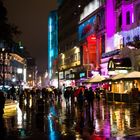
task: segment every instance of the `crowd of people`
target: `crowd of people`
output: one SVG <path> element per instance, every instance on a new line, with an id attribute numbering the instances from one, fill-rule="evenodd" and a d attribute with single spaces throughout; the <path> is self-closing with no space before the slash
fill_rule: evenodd
<path id="1" fill-rule="evenodd" d="M 57 88 L 53 87 L 38 89 L 33 88 L 31 89 L 16 89 L 13 84 L 6 94 L 1 90 L 0 93 L 0 112 L 1 116 L 4 112 L 3 110 L 4 108 L 5 100 L 8 99 L 13 100 L 17 100 L 20 104 L 21 105 L 25 103 L 24 101 L 26 100 L 26 106 L 30 106 L 30 98 L 32 101 L 32 108 L 34 108 L 36 104 L 38 99 L 43 99 L 46 101 L 55 101 L 53 100 L 61 101 L 62 99 L 62 97 L 65 101 L 67 106 L 71 104 L 77 104 L 80 110 L 82 111 L 83 107 L 84 104 L 86 103 L 89 107 L 93 107 L 93 102 L 95 98 L 98 100 L 100 100 L 100 91 L 97 87 L 97 89 L 93 91 L 92 87 L 88 88 L 82 87 L 74 87 L 76 88 L 70 87 L 66 87 L 63 91 Z"/>
<path id="2" fill-rule="evenodd" d="M 66 101 L 66 105 L 69 105 L 70 101 L 73 105 L 73 103 L 76 103 L 81 111 L 82 111 L 84 103 L 85 104 L 87 104 L 89 108 L 92 107 L 93 107 L 93 103 L 94 99 L 97 99 L 99 101 L 101 97 L 101 92 L 99 88 L 97 88 L 94 90 L 93 91 L 92 87 L 87 88 L 83 87 L 77 87 L 79 88 L 75 87 L 77 88 L 68 87 L 64 92 L 64 97 Z M 71 102 L 70 100 L 71 98 Z"/>

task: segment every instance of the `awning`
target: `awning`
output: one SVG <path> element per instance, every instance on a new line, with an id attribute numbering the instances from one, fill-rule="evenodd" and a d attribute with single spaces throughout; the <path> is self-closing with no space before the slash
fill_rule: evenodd
<path id="1" fill-rule="evenodd" d="M 138 71 L 133 71 L 129 73 L 123 78 L 126 79 L 140 79 L 140 72 Z"/>
<path id="2" fill-rule="evenodd" d="M 119 74 L 118 74 L 112 77 L 111 79 L 113 80 L 117 80 L 125 78 L 126 74 L 122 73 L 121 73 Z"/>
<path id="3" fill-rule="evenodd" d="M 85 83 L 98 83 L 102 82 L 105 78 L 102 76 L 98 74 L 97 76 L 96 74 L 96 76 L 86 80 L 86 81 L 83 82 Z"/>

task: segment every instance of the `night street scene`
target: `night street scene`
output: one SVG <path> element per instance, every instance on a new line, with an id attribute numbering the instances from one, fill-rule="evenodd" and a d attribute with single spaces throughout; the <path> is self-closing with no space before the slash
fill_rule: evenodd
<path id="1" fill-rule="evenodd" d="M 0 0 L 0 140 L 140 140 L 140 0 L 43 0 L 39 1 L 35 0 L 22 1 L 16 0 Z"/>

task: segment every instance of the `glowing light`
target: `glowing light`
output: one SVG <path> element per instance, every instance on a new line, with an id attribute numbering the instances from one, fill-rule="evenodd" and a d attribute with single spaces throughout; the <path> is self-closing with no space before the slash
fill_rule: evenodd
<path id="1" fill-rule="evenodd" d="M 24 68 L 23 73 L 23 78 L 24 82 L 28 81 L 26 80 L 27 74 L 27 70 L 28 69 Z"/>
<path id="2" fill-rule="evenodd" d="M 50 79 L 52 78 L 52 74 L 53 64 L 58 55 L 58 31 L 57 27 L 58 29 L 57 25 L 58 21 L 57 12 L 55 11 L 51 11 L 48 19 L 48 74 Z"/>
<path id="3" fill-rule="evenodd" d="M 119 34 L 123 36 L 124 44 L 126 45 L 127 42 L 133 42 L 134 38 L 134 36 L 139 36 L 140 34 L 140 26 L 137 27 L 128 31 L 122 31 L 117 34 Z M 129 38 L 129 39 L 128 40 L 128 38 Z"/>
<path id="4" fill-rule="evenodd" d="M 80 16 L 80 21 L 87 17 L 89 15 L 94 11 L 100 7 L 100 1 L 99 0 L 95 0 L 90 3 L 85 7 L 83 12 Z"/>
<path id="5" fill-rule="evenodd" d="M 54 125 L 53 119 L 54 121 L 53 116 L 55 115 L 55 111 L 53 107 L 51 107 L 50 110 L 50 112 L 48 116 L 48 120 L 50 133 L 50 140 L 55 140 L 55 132 L 53 127 Z"/>
<path id="6" fill-rule="evenodd" d="M 22 68 L 18 68 L 17 71 L 18 74 L 22 74 L 23 72 Z"/>
<path id="7" fill-rule="evenodd" d="M 82 5 L 78 5 L 78 8 L 82 7 L 80 6 Z"/>

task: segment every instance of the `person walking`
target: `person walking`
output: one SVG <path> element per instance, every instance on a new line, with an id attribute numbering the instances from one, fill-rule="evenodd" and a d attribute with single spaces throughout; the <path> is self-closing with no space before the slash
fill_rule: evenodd
<path id="1" fill-rule="evenodd" d="M 69 105 L 70 92 L 69 89 L 66 89 L 65 93 L 64 91 L 64 97 L 66 102 L 66 106 Z"/>
<path id="2" fill-rule="evenodd" d="M 16 100 L 16 90 L 13 84 L 10 89 L 10 95 L 11 95 L 13 100 Z"/>
<path id="3" fill-rule="evenodd" d="M 84 99 L 84 95 L 82 89 L 83 88 L 80 88 L 78 96 L 77 95 L 77 100 L 78 106 L 80 110 L 80 112 L 83 112 Z"/>
<path id="4" fill-rule="evenodd" d="M 88 108 L 90 109 L 91 106 L 93 109 L 93 103 L 94 97 L 94 93 L 92 89 L 92 87 L 90 87 L 88 91 L 87 96 Z"/>
<path id="5" fill-rule="evenodd" d="M 3 116 L 4 112 L 5 101 L 5 97 L 3 92 L 1 90 L 0 92 L 0 118 Z"/>

